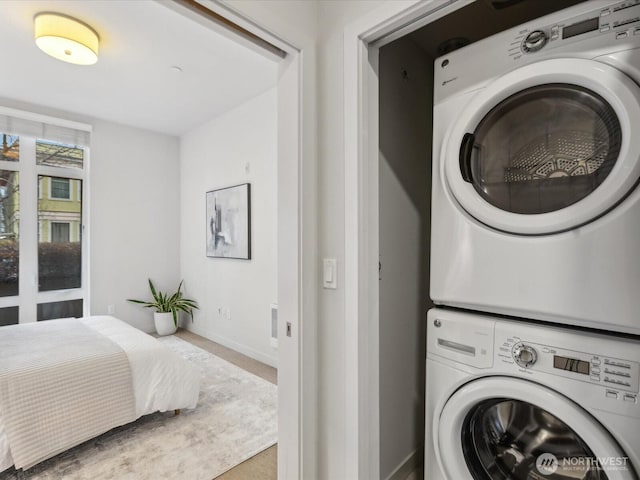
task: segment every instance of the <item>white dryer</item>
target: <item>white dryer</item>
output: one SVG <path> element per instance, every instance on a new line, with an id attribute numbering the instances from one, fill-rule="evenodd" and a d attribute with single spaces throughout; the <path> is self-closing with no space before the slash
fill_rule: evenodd
<path id="1" fill-rule="evenodd" d="M 425 467 L 425 480 L 638 480 L 640 469 L 640 340 L 525 322 L 505 320 L 490 316 L 452 310 L 433 309 L 428 313 Z"/>
<path id="2" fill-rule="evenodd" d="M 640 164 L 640 1 L 609 2 L 589 1 L 493 36 L 435 60 L 431 281 L 431 296 L 435 303 L 548 321 L 640 334 Z"/>

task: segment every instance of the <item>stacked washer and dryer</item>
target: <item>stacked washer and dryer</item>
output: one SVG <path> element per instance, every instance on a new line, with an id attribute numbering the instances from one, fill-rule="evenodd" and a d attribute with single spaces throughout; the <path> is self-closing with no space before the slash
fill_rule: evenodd
<path id="1" fill-rule="evenodd" d="M 498 34 L 435 60 L 431 278 L 431 297 L 438 306 L 428 314 L 425 480 L 640 480 L 640 187 L 640 0 L 616 1 L 591 0 Z"/>

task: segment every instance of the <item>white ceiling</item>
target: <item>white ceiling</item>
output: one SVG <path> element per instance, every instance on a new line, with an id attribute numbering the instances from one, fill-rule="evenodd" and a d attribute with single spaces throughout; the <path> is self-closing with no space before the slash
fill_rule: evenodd
<path id="1" fill-rule="evenodd" d="M 234 41 L 204 24 L 177 13 L 165 3 L 148 0 L 96 0 L 88 1 L 66 0 L 49 1 L 37 0 L 1 0 L 0 5 L 0 97 L 107 120 L 174 135 L 180 135 L 274 86 L 277 78 L 277 63 L 272 59 Z M 33 39 L 33 16 L 42 11 L 58 12 L 74 17 L 92 26 L 101 37 L 98 63 L 91 66 L 77 66 L 53 59 L 38 49 Z M 180 66 L 182 73 L 171 70 L 172 66 Z"/>

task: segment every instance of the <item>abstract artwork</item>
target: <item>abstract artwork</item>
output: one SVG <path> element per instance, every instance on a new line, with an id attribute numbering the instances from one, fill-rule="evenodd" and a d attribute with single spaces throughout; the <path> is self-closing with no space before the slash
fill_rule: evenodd
<path id="1" fill-rule="evenodd" d="M 206 210 L 207 222 L 206 249 L 208 257 L 218 257 L 244 259 L 251 259 L 250 236 L 250 183 L 209 191 L 206 195 Z"/>

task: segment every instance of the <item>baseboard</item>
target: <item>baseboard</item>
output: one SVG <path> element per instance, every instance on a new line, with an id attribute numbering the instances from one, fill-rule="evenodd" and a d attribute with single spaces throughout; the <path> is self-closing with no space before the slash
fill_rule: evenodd
<path id="1" fill-rule="evenodd" d="M 422 465 L 424 456 L 423 457 L 424 448 L 420 447 L 414 451 L 403 460 L 400 464 L 385 480 L 405 480 L 408 475 L 415 470 L 416 470 Z"/>
<path id="2" fill-rule="evenodd" d="M 277 368 L 277 356 L 270 356 L 244 345 L 228 339 L 219 335 L 193 330 L 187 327 L 186 329 L 233 350 L 234 350 L 255 360 L 259 361 L 272 367 Z"/>

